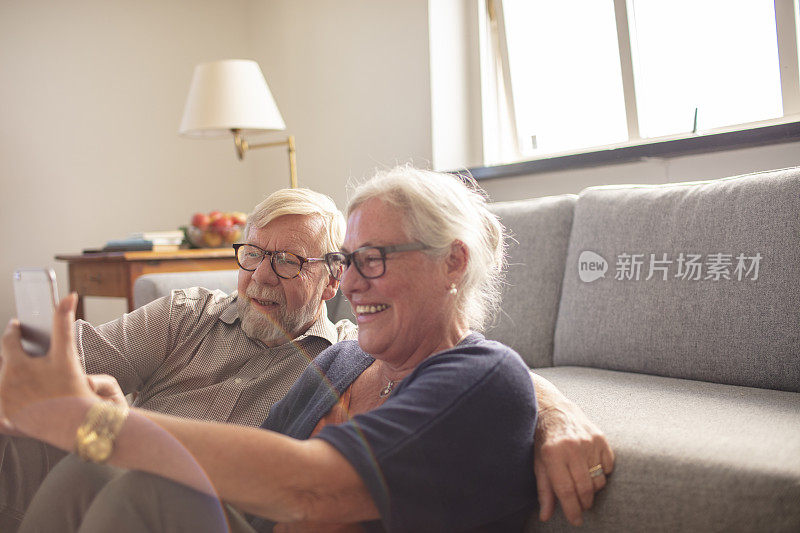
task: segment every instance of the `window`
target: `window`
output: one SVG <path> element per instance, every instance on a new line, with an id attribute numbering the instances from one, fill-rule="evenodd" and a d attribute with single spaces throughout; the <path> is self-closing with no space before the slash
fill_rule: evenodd
<path id="1" fill-rule="evenodd" d="M 668 140 L 800 119 L 800 85 L 798 59 L 797 0 L 485 0 L 485 29 L 481 39 L 484 105 L 484 158 L 487 165 Z"/>
<path id="2" fill-rule="evenodd" d="M 648 0 L 635 0 L 632 4 L 635 23 L 635 48 L 638 56 L 633 65 L 641 136 L 657 137 L 700 130 L 777 118 L 783 115 L 774 4 L 772 0 L 671 0 L 667 2 Z"/>
<path id="3" fill-rule="evenodd" d="M 623 91 L 612 1 L 582 0 L 551 2 L 518 0 L 503 2 L 509 66 L 520 145 L 527 154 L 550 153 L 627 141 Z"/>

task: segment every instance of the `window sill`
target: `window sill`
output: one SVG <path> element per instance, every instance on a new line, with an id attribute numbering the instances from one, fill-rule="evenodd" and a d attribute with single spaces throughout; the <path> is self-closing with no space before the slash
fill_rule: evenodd
<path id="1" fill-rule="evenodd" d="M 484 180 L 598 166 L 626 163 L 649 158 L 668 158 L 800 141 L 800 121 L 795 121 L 751 128 L 744 130 L 728 131 L 691 135 L 686 137 L 655 141 L 613 148 L 606 148 L 565 155 L 560 155 L 501 165 L 469 168 L 469 171 L 476 180 Z"/>

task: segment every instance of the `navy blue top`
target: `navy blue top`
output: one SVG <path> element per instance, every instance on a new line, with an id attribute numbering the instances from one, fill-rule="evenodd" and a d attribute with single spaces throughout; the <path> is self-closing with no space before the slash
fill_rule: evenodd
<path id="1" fill-rule="evenodd" d="M 381 523 L 370 523 L 369 529 L 396 531 L 521 531 L 537 499 L 533 471 L 533 437 L 536 420 L 536 400 L 527 367 L 515 351 L 473 332 L 457 346 L 426 359 L 394 389 L 390 398 L 381 406 L 340 425 L 326 425 L 317 436 L 334 446 L 355 468 L 367 486 L 381 514 Z M 282 400 L 274 405 L 263 427 L 300 439 L 307 439 L 321 418 L 335 405 L 340 394 L 374 361 L 355 341 L 343 341 L 325 350 L 316 358 Z"/>

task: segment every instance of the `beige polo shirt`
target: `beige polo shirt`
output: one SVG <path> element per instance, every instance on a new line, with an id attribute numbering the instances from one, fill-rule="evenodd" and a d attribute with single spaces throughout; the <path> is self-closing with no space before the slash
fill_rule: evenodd
<path id="1" fill-rule="evenodd" d="M 331 344 L 357 336 L 357 327 L 345 319 L 334 325 L 328 319 L 323 305 L 323 314 L 305 334 L 286 344 L 272 348 L 247 336 L 240 327 L 235 292 L 230 295 L 201 288 L 174 290 L 170 296 L 156 300 L 114 321 L 95 327 L 83 320 L 76 323 L 77 349 L 88 374 L 106 373 L 116 377 L 125 393 L 137 392 L 134 406 L 184 417 L 258 426 L 265 420 L 272 405 L 283 397 L 312 359 Z"/>

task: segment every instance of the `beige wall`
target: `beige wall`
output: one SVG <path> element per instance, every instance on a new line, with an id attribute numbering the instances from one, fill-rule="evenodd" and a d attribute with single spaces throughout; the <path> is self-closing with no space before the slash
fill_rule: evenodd
<path id="1" fill-rule="evenodd" d="M 14 313 L 11 274 L 16 266 L 55 265 L 62 296 L 67 290 L 66 268 L 52 259 L 56 253 L 74 253 L 141 230 L 174 229 L 187 221 L 194 210 L 250 208 L 254 185 L 254 166 L 236 164 L 232 145 L 178 138 L 177 131 L 194 64 L 200 61 L 246 55 L 249 51 L 246 35 L 246 0 L 223 2 L 207 0 L 112 2 L 97 0 L 4 2 L 0 2 L 0 240 L 0 321 L 4 324 Z M 88 318 L 102 320 L 124 312 L 124 305 L 119 300 L 94 299 L 87 304 Z"/>
<path id="2" fill-rule="evenodd" d="M 14 315 L 10 276 L 16 266 L 55 266 L 62 296 L 67 290 L 66 268 L 52 259 L 56 253 L 73 253 L 140 230 L 172 229 L 187 222 L 193 211 L 248 210 L 265 194 L 289 183 L 285 154 L 278 148 L 250 152 L 242 163 L 235 160 L 232 143 L 181 139 L 176 134 L 194 64 L 222 58 L 244 57 L 259 60 L 289 129 L 297 137 L 300 184 L 328 193 L 341 205 L 344 201 L 347 178 L 364 176 L 376 168 L 409 161 L 425 166 L 430 161 L 430 113 L 427 56 L 427 1 L 306 0 L 302 2 L 251 0 L 201 0 L 118 2 L 79 0 L 63 2 L 0 2 L 0 240 L 0 322 Z M 87 316 L 93 323 L 110 319 L 125 311 L 122 300 L 94 298 L 87 302 Z"/>
<path id="3" fill-rule="evenodd" d="M 299 184 L 330 195 L 342 208 L 346 200 L 345 185 L 350 178 L 359 179 L 369 175 L 376 169 L 408 162 L 430 167 L 431 153 L 431 135 L 427 0 L 271 0 L 255 2 L 250 22 L 254 57 L 262 67 L 289 129 L 295 134 L 297 142 Z M 264 175 L 283 177 L 286 171 L 284 162 L 252 153 L 264 166 Z"/>

